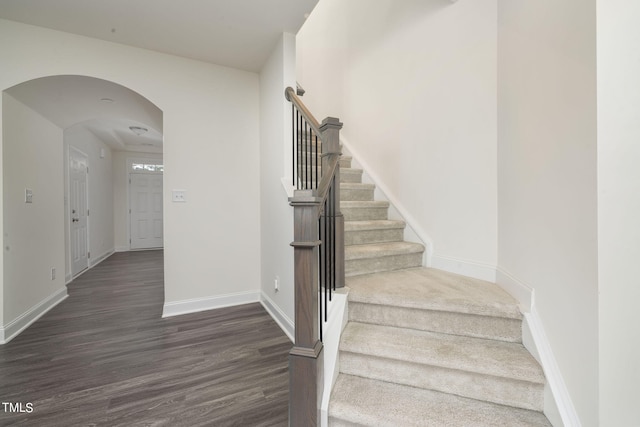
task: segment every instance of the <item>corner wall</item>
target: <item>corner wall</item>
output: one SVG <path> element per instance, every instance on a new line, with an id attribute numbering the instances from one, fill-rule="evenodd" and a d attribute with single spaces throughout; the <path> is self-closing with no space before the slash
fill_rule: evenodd
<path id="1" fill-rule="evenodd" d="M 536 309 L 576 411 L 583 426 L 598 426 L 598 270 L 596 167 L 596 9 L 594 0 L 571 0 L 560 2 L 551 0 L 531 1 L 499 1 L 498 15 L 498 269 L 505 275 L 534 291 Z"/>
<path id="2" fill-rule="evenodd" d="M 497 57 L 496 30 L 496 0 L 459 1 L 383 0 L 373 2 L 366 0 L 322 0 L 316 7 L 297 37 L 297 78 L 306 91 L 305 102 L 316 117 L 335 116 L 345 123 L 341 133 L 355 157 L 375 174 L 379 185 L 400 210 L 412 214 L 411 225 L 422 239 L 433 243 L 432 266 L 493 280 L 497 263 L 496 64 Z"/>
<path id="3" fill-rule="evenodd" d="M 285 100 L 284 91 L 287 86 L 295 87 L 295 37 L 290 34 L 283 34 L 260 73 L 260 122 L 261 136 L 260 163 L 261 233 L 261 296 L 263 303 L 291 339 L 294 333 L 294 277 L 293 248 L 289 245 L 293 240 L 293 209 L 289 204 L 286 186 L 291 186 L 291 153 L 291 104 Z M 277 278 L 279 282 L 279 290 L 275 290 L 274 282 Z"/>
<path id="4" fill-rule="evenodd" d="M 640 331 L 638 319 L 638 302 L 640 298 L 640 222 L 640 121 L 640 49 L 638 51 L 640 3 L 617 0 L 597 0 L 597 42 L 598 56 L 597 65 L 598 97 L 598 240 L 599 260 L 598 264 L 599 294 L 599 387 L 600 411 L 599 426 L 640 426 L 640 407 L 638 400 L 640 345 Z"/>

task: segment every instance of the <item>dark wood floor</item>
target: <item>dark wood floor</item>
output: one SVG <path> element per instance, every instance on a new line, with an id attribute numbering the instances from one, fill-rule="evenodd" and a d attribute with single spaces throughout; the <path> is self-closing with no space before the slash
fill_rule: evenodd
<path id="1" fill-rule="evenodd" d="M 57 426 L 286 426 L 288 409 L 288 354 L 292 343 L 258 303 L 162 319 L 163 289 L 162 251 L 116 253 L 69 285 L 69 298 L 48 313 L 8 344 L 0 347 L 0 402 L 33 403 L 32 413 L 7 414 L 0 404 L 0 425 Z"/>

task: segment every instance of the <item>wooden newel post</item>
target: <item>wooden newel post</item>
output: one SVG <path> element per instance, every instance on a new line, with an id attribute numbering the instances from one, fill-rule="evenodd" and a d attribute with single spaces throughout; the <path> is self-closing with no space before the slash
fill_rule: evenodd
<path id="1" fill-rule="evenodd" d="M 312 190 L 298 190 L 289 201 L 294 208 L 294 240 L 291 244 L 294 248 L 294 262 L 295 268 L 294 285 L 295 317 L 295 342 L 289 356 L 290 393 L 289 419 L 291 427 L 320 426 L 320 407 L 323 390 L 323 345 L 319 338 L 318 277 L 318 253 L 320 242 L 318 238 L 318 218 L 322 201 Z"/>
<path id="2" fill-rule="evenodd" d="M 336 288 L 344 287 L 345 283 L 345 262 L 344 241 L 345 237 L 344 232 L 344 217 L 341 212 L 340 203 L 340 168 L 336 168 L 335 179 L 334 199 L 335 206 L 335 228 L 336 232 L 335 239 L 335 243 L 336 253 L 335 258 Z M 341 155 L 340 139 L 339 134 L 343 125 L 338 118 L 326 117 L 320 126 L 322 134 L 323 145 L 327 144 L 323 149 L 323 156 L 322 160 L 324 165 L 329 154 L 336 154 Z"/>

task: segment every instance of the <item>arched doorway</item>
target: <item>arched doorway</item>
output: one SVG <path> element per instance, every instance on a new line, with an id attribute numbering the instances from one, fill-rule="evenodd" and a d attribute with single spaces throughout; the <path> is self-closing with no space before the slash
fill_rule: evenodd
<path id="1" fill-rule="evenodd" d="M 141 95 L 119 84 L 91 77 L 75 75 L 61 75 L 33 79 L 3 91 L 3 154 L 4 292 L 5 318 L 24 319 L 25 324 L 16 323 L 13 331 L 18 331 L 42 313 L 34 312 L 24 317 L 36 307 L 44 312 L 66 296 L 65 284 L 83 271 L 97 264 L 115 251 L 129 250 L 130 228 L 127 159 L 133 157 L 152 160 L 152 164 L 162 164 L 162 111 Z"/>

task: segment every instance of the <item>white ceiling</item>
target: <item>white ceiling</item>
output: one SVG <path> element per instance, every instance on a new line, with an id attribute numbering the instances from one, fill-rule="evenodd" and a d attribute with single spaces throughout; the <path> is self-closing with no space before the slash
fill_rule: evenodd
<path id="1" fill-rule="evenodd" d="M 6 19 L 100 39 L 153 50 L 254 72 L 259 72 L 282 32 L 296 34 L 304 22 L 304 16 L 312 11 L 319 0 L 0 0 L 0 18 Z"/>
<path id="2" fill-rule="evenodd" d="M 258 73 L 283 32 L 296 34 L 304 22 L 305 15 L 311 12 L 319 0 L 21 0 L 0 0 L 0 18 L 152 50 Z M 55 76 L 31 81 L 6 90 L 13 96 L 64 129 L 80 123 L 115 150 L 162 151 L 162 112 L 147 100 L 136 93 L 114 83 L 82 76 Z M 135 135 L 129 130 L 129 126 L 140 126 L 150 130 L 141 137 Z M 112 103 L 100 101 L 103 97 L 113 99 Z"/>

